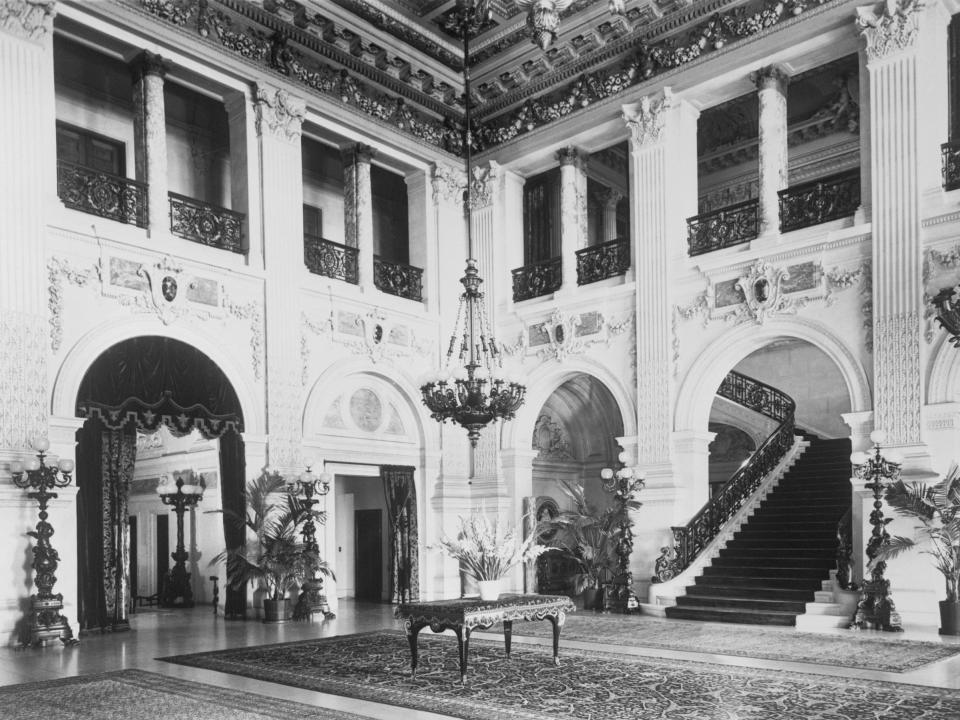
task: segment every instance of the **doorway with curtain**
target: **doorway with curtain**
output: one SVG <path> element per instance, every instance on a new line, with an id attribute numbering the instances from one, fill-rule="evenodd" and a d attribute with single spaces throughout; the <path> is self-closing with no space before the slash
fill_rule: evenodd
<path id="1" fill-rule="evenodd" d="M 243 514 L 245 465 L 242 412 L 235 391 L 220 368 L 196 348 L 171 338 L 145 335 L 118 343 L 101 354 L 88 370 L 79 388 L 75 412 L 87 420 L 77 434 L 77 527 L 80 632 L 127 630 L 131 603 L 130 572 L 130 536 L 128 504 L 136 457 L 137 433 L 155 433 L 162 427 L 178 438 L 195 431 L 208 440 L 218 440 L 221 505 Z M 225 610 L 227 616 L 242 617 L 246 608 L 246 590 L 227 588 Z M 243 530 L 223 519 L 224 546 L 240 545 Z"/>

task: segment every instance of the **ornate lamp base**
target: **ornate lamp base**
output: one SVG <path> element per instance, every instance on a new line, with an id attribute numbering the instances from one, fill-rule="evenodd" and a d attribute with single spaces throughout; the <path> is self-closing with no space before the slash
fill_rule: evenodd
<path id="1" fill-rule="evenodd" d="M 901 619 L 889 594 L 889 580 L 883 579 L 878 581 L 868 581 L 864 583 L 854 617 L 850 625 L 851 629 L 878 629 L 890 632 L 902 632 Z"/>
<path id="2" fill-rule="evenodd" d="M 305 581 L 301 587 L 301 591 L 293 613 L 293 620 L 311 620 L 313 613 L 318 612 L 323 614 L 325 619 L 332 619 L 336 617 L 330 609 L 327 599 L 323 591 L 323 581 L 319 579 Z"/>
<path id="3" fill-rule="evenodd" d="M 62 595 L 58 594 L 52 597 L 43 599 L 36 595 L 32 595 L 30 610 L 22 644 L 22 647 L 39 647 L 46 646 L 49 641 L 58 639 L 65 645 L 77 645 L 80 641 L 75 638 L 67 618 L 62 614 L 63 606 Z"/>
<path id="4" fill-rule="evenodd" d="M 164 585 L 160 594 L 160 606 L 171 608 L 190 608 L 194 606 L 191 583 L 191 574 L 181 566 L 176 565 L 166 574 Z"/>

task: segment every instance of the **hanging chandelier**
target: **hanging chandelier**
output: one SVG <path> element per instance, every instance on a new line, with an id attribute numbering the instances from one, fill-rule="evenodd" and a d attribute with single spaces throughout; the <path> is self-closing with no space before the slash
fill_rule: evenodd
<path id="1" fill-rule="evenodd" d="M 533 41 L 542 50 L 546 50 L 556 38 L 559 27 L 560 13 L 567 9 L 575 0 L 516 0 L 516 4 L 519 8 L 527 10 L 527 25 L 531 32 Z M 608 9 L 613 14 L 624 14 L 626 0 L 608 0 Z"/>
<path id="2" fill-rule="evenodd" d="M 421 385 L 422 398 L 432 417 L 439 422 L 450 420 L 466 429 L 472 447 L 476 447 L 482 429 L 495 420 L 512 419 L 523 402 L 526 389 L 517 377 L 504 373 L 502 366 L 502 353 L 492 332 L 480 286 L 482 282 L 473 253 L 471 212 L 472 148 L 470 83 L 469 70 L 469 39 L 491 16 L 488 0 L 458 0 L 455 17 L 456 29 L 463 39 L 465 112 L 464 117 L 463 142 L 466 172 L 464 203 L 468 245 L 465 275 L 461 279 L 464 290 L 460 297 L 456 320 L 443 367 L 423 378 Z"/>

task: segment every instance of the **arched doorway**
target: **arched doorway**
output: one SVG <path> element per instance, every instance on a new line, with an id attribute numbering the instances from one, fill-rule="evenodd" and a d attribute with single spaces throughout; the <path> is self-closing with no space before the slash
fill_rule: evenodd
<path id="1" fill-rule="evenodd" d="M 122 341 L 105 350 L 87 370 L 76 396 L 76 414 L 87 419 L 77 434 L 78 542 L 79 619 L 81 631 L 126 629 L 130 604 L 128 503 L 136 456 L 137 435 L 156 433 L 162 427 L 178 438 L 196 431 L 205 439 L 218 441 L 220 499 L 223 507 L 243 514 L 245 468 L 242 412 L 234 389 L 218 366 L 196 348 L 168 337 L 142 336 Z M 226 614 L 242 616 L 246 605 L 245 590 L 227 589 Z M 224 520 L 222 533 L 227 547 L 240 544 L 243 530 Z"/>
<path id="2" fill-rule="evenodd" d="M 574 509 L 574 502 L 563 486 L 581 486 L 588 504 L 599 513 L 611 505 L 611 498 L 604 490 L 600 481 L 600 469 L 615 466 L 619 450 L 616 439 L 624 434 L 622 414 L 613 395 L 607 387 L 593 375 L 578 373 L 567 378 L 547 398 L 540 409 L 531 438 L 531 448 L 538 453 L 532 462 L 532 476 L 537 514 L 554 516 L 561 511 Z M 582 571 L 577 562 L 559 551 L 549 551 L 538 558 L 536 583 L 539 592 L 574 593 L 573 576 Z"/>

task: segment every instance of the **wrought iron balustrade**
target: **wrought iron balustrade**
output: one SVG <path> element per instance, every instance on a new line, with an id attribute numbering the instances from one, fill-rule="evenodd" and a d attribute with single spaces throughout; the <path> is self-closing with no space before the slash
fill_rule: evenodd
<path id="1" fill-rule="evenodd" d="M 236 253 L 244 253 L 242 229 L 244 214 L 175 193 L 169 192 L 170 224 L 171 232 L 179 237 L 213 247 L 229 250 Z"/>
<path id="2" fill-rule="evenodd" d="M 304 234 L 304 262 L 309 272 L 354 284 L 358 284 L 358 249 L 328 240 L 319 236 Z"/>
<path id="3" fill-rule="evenodd" d="M 759 202 L 756 198 L 717 210 L 688 218 L 688 253 L 691 257 L 745 243 L 757 237 L 759 232 Z"/>
<path id="4" fill-rule="evenodd" d="M 630 266 L 630 247 L 628 238 L 618 238 L 601 244 L 576 251 L 578 285 L 584 285 L 625 274 Z"/>
<path id="5" fill-rule="evenodd" d="M 833 220 L 853 215 L 860 204 L 860 170 L 856 169 L 787 188 L 778 192 L 779 204 L 780 231 L 784 232 L 812 226 Z"/>
<path id="6" fill-rule="evenodd" d="M 651 579 L 655 582 L 664 582 L 671 579 L 688 567 L 710 542 L 716 537 L 727 521 L 731 519 L 794 444 L 794 420 L 795 402 L 782 391 L 731 370 L 716 393 L 721 396 L 778 422 L 777 428 L 757 449 L 751 457 L 697 513 L 685 526 L 671 527 L 676 545 L 662 549 L 663 553 L 656 563 L 657 574 Z"/>
<path id="7" fill-rule="evenodd" d="M 512 270 L 513 284 L 513 298 L 514 302 L 530 299 L 552 293 L 559 289 L 562 283 L 562 259 L 558 257 L 531 264 Z"/>
<path id="8" fill-rule="evenodd" d="M 382 259 L 378 256 L 374 256 L 374 285 L 383 292 L 418 302 L 422 300 L 422 278 L 423 270 L 417 267 L 401 263 L 390 262 Z"/>
<path id="9" fill-rule="evenodd" d="M 57 184 L 58 195 L 66 207 L 84 212 L 145 228 L 148 222 L 147 203 L 147 185 L 131 179 L 96 170 L 61 159 L 58 163 Z"/>
<path id="10" fill-rule="evenodd" d="M 942 181 L 944 190 L 948 191 L 960 188 L 960 142 L 956 141 L 953 141 L 942 144 L 941 148 L 942 156 Z"/>

